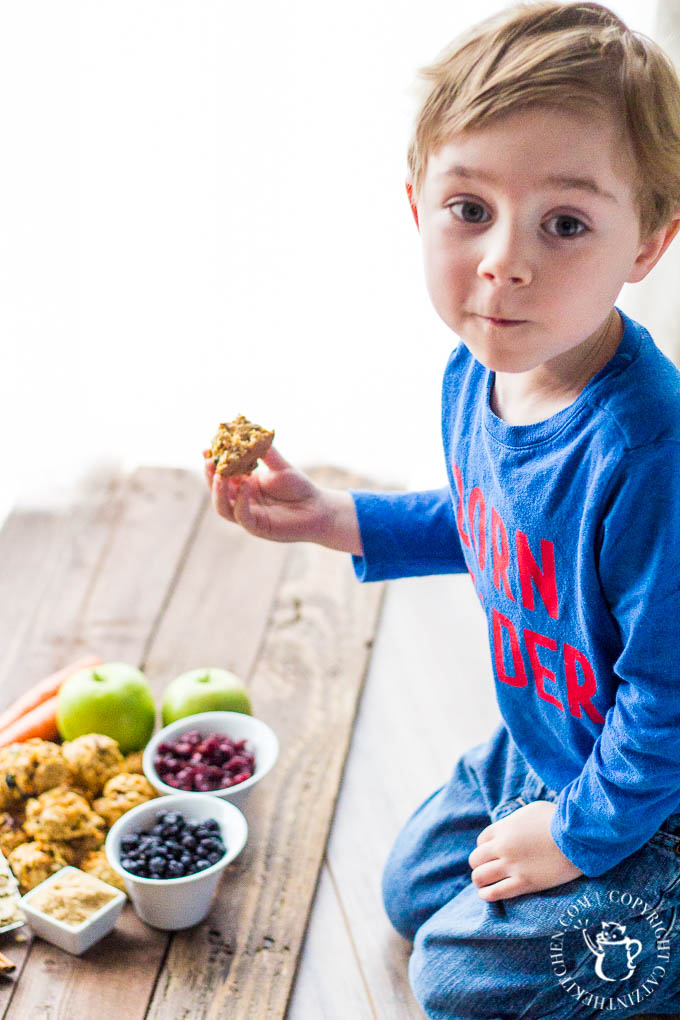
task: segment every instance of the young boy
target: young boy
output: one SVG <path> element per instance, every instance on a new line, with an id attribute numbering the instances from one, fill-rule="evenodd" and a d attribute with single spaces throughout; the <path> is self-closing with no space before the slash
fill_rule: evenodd
<path id="1" fill-rule="evenodd" d="M 382 880 L 386 910 L 397 931 L 415 942 L 409 972 L 415 994 L 429 1018 L 482 1018 L 632 1016 L 642 1008 L 680 1012 L 680 697 L 680 374 L 655 346 L 648 332 L 613 306 L 622 284 L 644 279 L 680 229 L 680 84 L 668 60 L 652 42 L 631 32 L 611 11 L 595 3 L 560 4 L 550 0 L 506 10 L 457 40 L 423 75 L 427 86 L 410 149 L 407 190 L 422 242 L 427 284 L 436 311 L 462 341 L 452 352 L 443 381 L 442 431 L 449 485 L 442 490 L 401 494 L 321 491 L 272 449 L 258 473 L 228 481 L 207 468 L 217 512 L 255 534 L 279 541 L 308 540 L 351 553 L 360 581 L 468 570 L 487 618 L 502 724 L 490 740 L 463 755 L 450 780 L 418 809 L 397 838 Z"/>

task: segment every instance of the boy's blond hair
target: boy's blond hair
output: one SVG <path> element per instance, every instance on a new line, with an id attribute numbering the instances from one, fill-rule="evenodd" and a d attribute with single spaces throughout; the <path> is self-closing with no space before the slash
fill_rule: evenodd
<path id="1" fill-rule="evenodd" d="M 628 137 L 637 168 L 636 192 L 641 238 L 646 238 L 680 211 L 680 81 L 671 61 L 650 38 L 628 29 L 622 20 L 607 8 L 595 2 L 562 3 L 551 0 L 519 4 L 482 22 L 455 40 L 433 63 L 419 72 L 427 87 L 417 117 L 408 157 L 410 175 L 416 197 L 421 189 L 429 155 L 441 147 L 453 133 L 475 127 L 518 109 L 541 105 L 577 111 L 612 110 Z"/>

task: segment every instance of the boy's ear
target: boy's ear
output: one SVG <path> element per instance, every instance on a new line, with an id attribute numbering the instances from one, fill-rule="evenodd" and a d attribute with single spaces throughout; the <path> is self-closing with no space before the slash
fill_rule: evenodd
<path id="1" fill-rule="evenodd" d="M 410 206 L 416 225 L 419 231 L 419 224 L 417 207 L 413 198 L 413 185 L 411 179 L 407 178 L 405 185 Z"/>
<path id="2" fill-rule="evenodd" d="M 680 211 L 666 224 L 647 239 L 642 245 L 631 271 L 631 274 L 626 282 L 632 283 L 640 281 L 645 278 L 664 253 L 680 229 Z"/>

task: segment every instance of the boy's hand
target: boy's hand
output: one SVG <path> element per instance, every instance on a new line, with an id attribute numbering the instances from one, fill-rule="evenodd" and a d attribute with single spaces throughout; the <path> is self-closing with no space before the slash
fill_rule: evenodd
<path id="1" fill-rule="evenodd" d="M 477 848 L 469 855 L 468 862 L 472 870 L 472 881 L 477 886 L 480 897 L 488 902 L 510 898 L 560 885 L 583 874 L 558 848 L 551 835 L 550 824 L 557 805 L 549 801 L 536 801 L 520 808 L 483 829 L 477 837 Z"/>
<path id="2" fill-rule="evenodd" d="M 312 541 L 336 549 L 361 555 L 362 550 L 354 502 L 350 494 L 342 491 L 321 489 L 305 475 L 294 468 L 273 447 L 262 457 L 263 462 L 251 475 L 219 476 L 209 450 L 204 451 L 206 480 L 211 489 L 215 510 L 225 519 L 240 524 L 251 534 L 279 542 Z"/>

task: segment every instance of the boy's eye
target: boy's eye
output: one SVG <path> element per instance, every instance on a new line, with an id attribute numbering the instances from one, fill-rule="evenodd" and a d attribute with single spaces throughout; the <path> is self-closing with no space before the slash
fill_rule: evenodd
<path id="1" fill-rule="evenodd" d="M 448 207 L 452 210 L 457 217 L 465 222 L 476 224 L 486 222 L 490 219 L 488 212 L 480 203 L 473 200 L 464 199 L 450 203 Z"/>
<path id="2" fill-rule="evenodd" d="M 566 238 L 577 236 L 588 229 L 584 223 L 576 217 L 564 214 L 560 214 L 552 217 L 547 221 L 546 226 L 547 231 L 556 236 Z M 552 229 L 549 228 L 552 224 Z"/>

